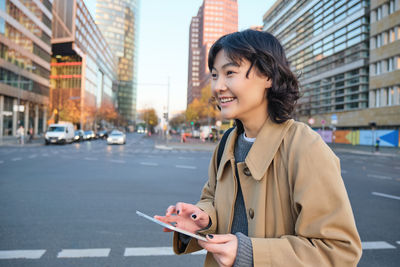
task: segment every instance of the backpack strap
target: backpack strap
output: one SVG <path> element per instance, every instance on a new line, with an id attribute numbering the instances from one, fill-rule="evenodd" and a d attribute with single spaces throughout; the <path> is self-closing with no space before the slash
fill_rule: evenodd
<path id="1" fill-rule="evenodd" d="M 225 132 L 222 137 L 218 148 L 217 161 L 217 170 L 219 167 L 220 163 L 224 150 L 227 139 L 230 133 L 235 127 L 231 127 L 233 128 L 230 128 L 226 131 Z"/>

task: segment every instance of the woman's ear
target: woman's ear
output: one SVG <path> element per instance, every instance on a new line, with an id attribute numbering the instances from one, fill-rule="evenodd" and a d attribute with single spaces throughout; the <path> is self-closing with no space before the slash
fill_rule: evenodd
<path id="1" fill-rule="evenodd" d="M 267 77 L 265 84 L 265 88 L 268 89 L 272 87 L 272 79 Z"/>

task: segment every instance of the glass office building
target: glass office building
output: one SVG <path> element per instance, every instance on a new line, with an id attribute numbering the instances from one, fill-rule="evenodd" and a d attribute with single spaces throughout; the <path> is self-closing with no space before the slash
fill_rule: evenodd
<path id="1" fill-rule="evenodd" d="M 368 127 L 370 121 L 378 120 L 380 125 L 400 125 L 400 119 L 387 120 L 383 110 L 377 112 L 369 110 L 370 102 L 370 7 L 370 1 L 364 0 L 339 1 L 281 0 L 275 3 L 273 7 L 266 12 L 263 18 L 264 24 L 263 29 L 275 35 L 281 42 L 285 49 L 289 61 L 294 72 L 300 76 L 302 98 L 298 101 L 297 119 L 304 122 L 311 118 L 315 119 L 314 127 L 321 127 L 323 123 L 328 126 L 347 127 Z M 333 117 L 338 118 L 335 122 L 331 123 Z"/>
<path id="2" fill-rule="evenodd" d="M 10 0 L 0 0 L 0 137 L 5 136 L 15 136 L 18 126 L 22 125 L 26 132 L 31 128 L 36 136 L 46 130 L 47 112 L 47 106 L 49 102 L 49 82 L 52 27 L 51 23 L 52 19 L 52 0 L 33 1 L 23 0 L 14 1 Z"/>
<path id="3" fill-rule="evenodd" d="M 102 107 L 107 106 L 116 106 L 117 82 L 117 62 L 108 44 L 93 19 L 83 1 L 84 0 L 54 0 L 53 7 L 55 16 L 53 20 L 52 56 L 51 65 L 51 79 L 50 106 L 52 118 L 56 118 L 59 111 L 68 108 L 68 112 L 74 112 L 79 114 L 75 117 L 71 117 L 72 122 L 82 129 L 96 129 L 102 127 L 101 123 L 97 119 L 97 114 Z"/>
<path id="4" fill-rule="evenodd" d="M 127 123 L 132 124 L 134 123 L 136 116 L 137 80 L 137 57 L 139 10 L 139 0 L 121 0 L 117 1 L 109 0 L 97 0 L 96 5 L 96 23 L 100 29 L 114 54 L 118 59 L 118 111 L 125 119 Z"/>

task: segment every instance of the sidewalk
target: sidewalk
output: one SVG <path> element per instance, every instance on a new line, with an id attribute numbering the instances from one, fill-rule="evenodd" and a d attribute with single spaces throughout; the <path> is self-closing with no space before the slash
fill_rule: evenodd
<path id="1" fill-rule="evenodd" d="M 2 136 L 4 137 L 0 137 L 0 147 L 4 146 L 11 147 L 20 147 L 24 146 L 29 147 L 41 146 L 44 145 L 44 141 L 43 137 L 35 137 L 30 141 L 32 142 L 28 143 L 28 138 L 25 138 L 25 140 L 24 145 L 19 144 L 17 137 L 13 136 Z"/>

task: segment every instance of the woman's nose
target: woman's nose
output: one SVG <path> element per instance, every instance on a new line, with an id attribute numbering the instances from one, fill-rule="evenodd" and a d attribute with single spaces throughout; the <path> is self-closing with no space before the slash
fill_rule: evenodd
<path id="1" fill-rule="evenodd" d="M 216 91 L 214 92 L 219 93 L 221 91 L 227 90 L 225 89 L 227 88 L 224 80 L 225 79 L 219 78 L 218 78 L 214 81 L 214 85 L 211 87 L 213 87 L 213 91 Z"/>

